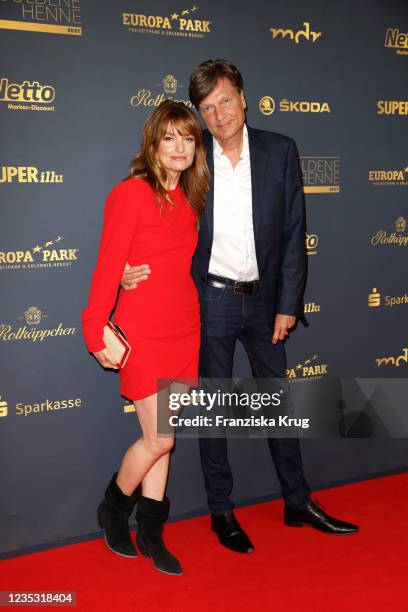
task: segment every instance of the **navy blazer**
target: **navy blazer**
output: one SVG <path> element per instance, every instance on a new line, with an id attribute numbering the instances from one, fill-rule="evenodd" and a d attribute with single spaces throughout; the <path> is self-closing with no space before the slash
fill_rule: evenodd
<path id="1" fill-rule="evenodd" d="M 292 139 L 277 133 L 248 128 L 251 174 L 254 235 L 261 294 L 265 301 L 267 317 L 273 330 L 275 313 L 303 316 L 303 296 L 306 274 L 305 230 L 305 212 L 301 173 L 296 145 Z M 206 208 L 200 224 L 199 240 L 192 264 L 192 274 L 202 299 L 204 295 L 213 239 L 214 174 L 213 141 L 211 134 L 206 129 L 203 134 L 207 152 L 207 161 L 211 176 L 210 186 L 206 201 Z"/>

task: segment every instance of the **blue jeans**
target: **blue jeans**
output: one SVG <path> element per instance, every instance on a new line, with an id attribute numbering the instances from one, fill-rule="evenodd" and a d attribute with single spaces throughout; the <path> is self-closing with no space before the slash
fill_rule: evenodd
<path id="1" fill-rule="evenodd" d="M 285 378 L 285 351 L 283 342 L 279 341 L 276 345 L 272 344 L 272 332 L 266 319 L 264 301 L 260 295 L 236 294 L 226 290 L 208 286 L 201 298 L 201 327 L 200 376 L 204 378 L 232 378 L 234 348 L 238 338 L 247 352 L 254 378 Z M 234 506 L 230 496 L 233 486 L 233 479 L 227 453 L 227 438 L 207 438 L 201 437 L 199 441 L 201 462 L 207 494 L 208 504 L 213 514 L 220 514 L 231 510 Z M 310 490 L 304 477 L 299 442 L 298 438 L 267 438 L 286 505 L 296 509 L 302 508 L 308 501 Z"/>

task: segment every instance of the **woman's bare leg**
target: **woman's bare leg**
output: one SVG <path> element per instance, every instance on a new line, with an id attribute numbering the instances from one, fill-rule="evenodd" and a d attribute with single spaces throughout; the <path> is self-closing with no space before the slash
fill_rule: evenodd
<path id="1" fill-rule="evenodd" d="M 158 438 L 157 427 L 158 393 L 134 402 L 142 431 L 142 437 L 129 447 L 123 458 L 117 479 L 117 484 L 125 494 L 130 495 L 142 481 L 142 492 L 143 496 L 161 501 L 163 499 L 167 481 L 170 457 L 170 451 L 174 444 L 174 433 Z M 173 383 L 170 388 L 159 391 L 159 409 L 163 411 L 168 404 L 169 393 L 183 393 L 188 391 L 189 387 L 180 383 Z"/>
<path id="2" fill-rule="evenodd" d="M 126 495 L 131 495 L 152 467 L 165 455 L 169 455 L 174 443 L 174 437 L 157 437 L 157 393 L 145 398 L 134 402 L 142 432 L 142 436 L 128 448 L 123 458 L 117 478 L 117 484 Z M 167 478 L 169 458 L 162 460 L 154 473 L 157 480 L 157 490 L 164 489 Z"/>

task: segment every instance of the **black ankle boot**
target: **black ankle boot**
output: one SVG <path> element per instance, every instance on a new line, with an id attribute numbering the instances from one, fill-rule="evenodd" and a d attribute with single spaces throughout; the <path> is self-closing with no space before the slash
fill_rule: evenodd
<path id="1" fill-rule="evenodd" d="M 97 511 L 98 522 L 100 527 L 104 530 L 105 540 L 106 544 L 110 550 L 120 555 L 128 557 L 138 557 L 137 552 L 129 533 L 128 522 L 130 516 L 140 493 L 139 486 L 131 496 L 128 496 L 122 492 L 116 482 L 117 473 L 115 473 L 112 478 L 105 492 L 105 498 L 100 504 Z"/>
<path id="2" fill-rule="evenodd" d="M 141 553 L 145 556 L 151 558 L 156 568 L 162 572 L 174 575 L 182 575 L 182 570 L 178 561 L 167 549 L 164 544 L 162 537 L 163 528 L 169 513 L 169 500 L 166 496 L 163 501 L 160 501 L 140 496 L 137 503 L 136 518 L 139 526 L 136 537 L 136 542 Z"/>

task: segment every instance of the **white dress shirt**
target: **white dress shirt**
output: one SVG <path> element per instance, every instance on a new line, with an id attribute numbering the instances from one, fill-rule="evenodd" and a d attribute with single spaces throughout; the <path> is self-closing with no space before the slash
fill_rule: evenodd
<path id="1" fill-rule="evenodd" d="M 213 137 L 214 167 L 214 226 L 213 241 L 208 273 L 235 280 L 244 281 L 258 280 L 259 276 L 256 257 L 253 224 L 250 157 L 247 128 L 244 124 L 243 133 L 243 144 L 239 162 L 234 168 L 217 141 Z"/>

